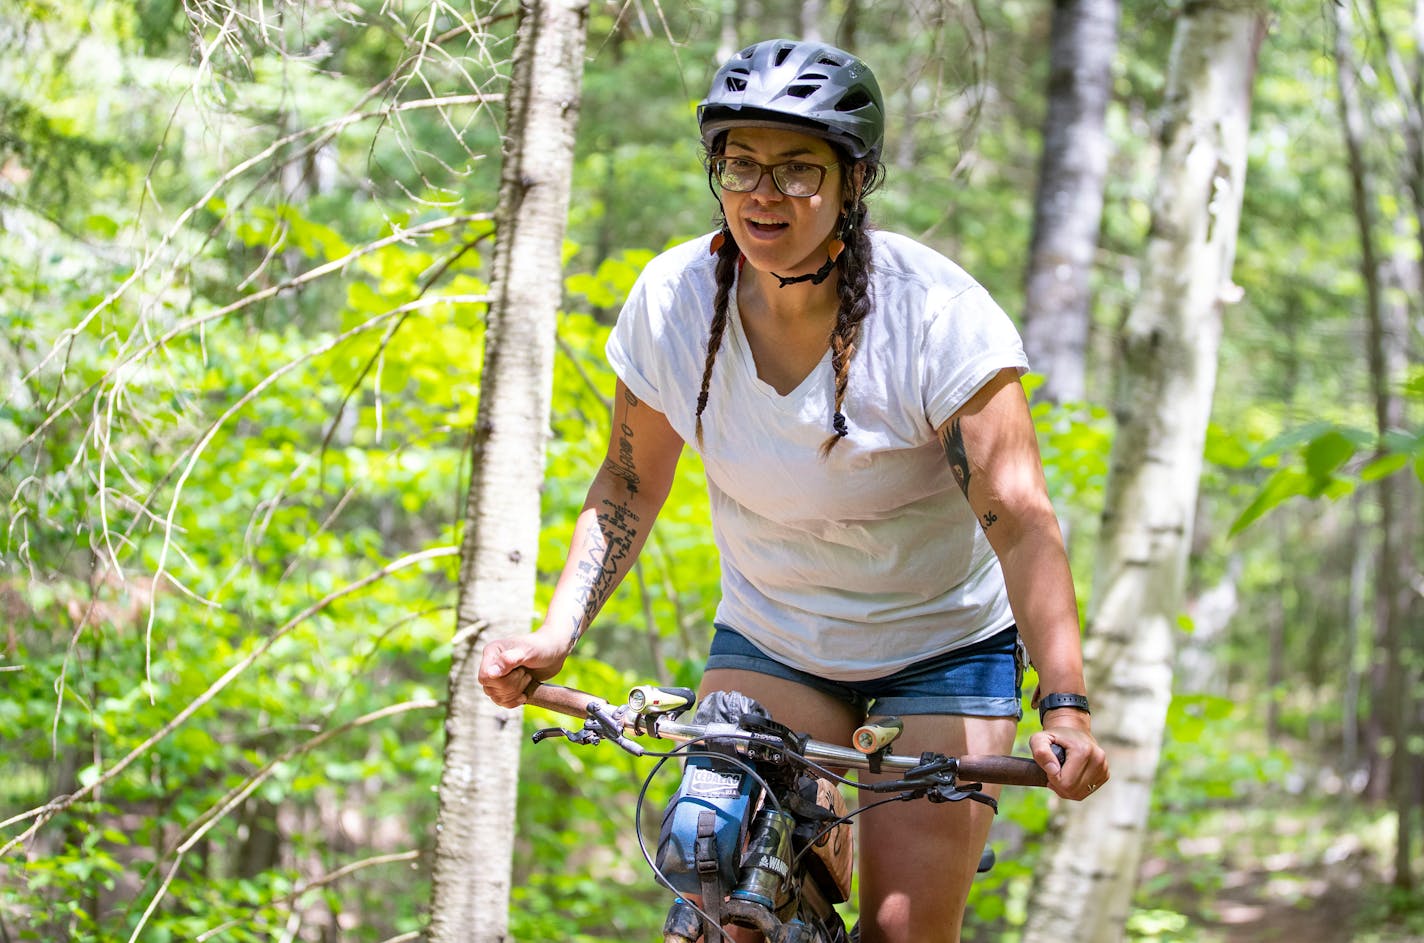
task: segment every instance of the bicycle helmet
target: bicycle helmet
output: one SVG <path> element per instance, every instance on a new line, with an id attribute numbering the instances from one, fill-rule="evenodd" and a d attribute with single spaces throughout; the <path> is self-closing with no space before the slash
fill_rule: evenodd
<path id="1" fill-rule="evenodd" d="M 711 149 L 718 134 L 734 125 L 788 128 L 819 136 L 842 146 L 858 161 L 878 151 L 884 136 L 884 101 L 877 82 L 868 65 L 849 53 L 824 43 L 780 39 L 761 42 L 738 52 L 716 72 L 707 98 L 698 105 L 698 120 L 704 145 Z"/>

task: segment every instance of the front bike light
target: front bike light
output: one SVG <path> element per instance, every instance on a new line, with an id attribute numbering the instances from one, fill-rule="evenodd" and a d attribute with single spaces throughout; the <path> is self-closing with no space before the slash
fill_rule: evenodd
<path id="1" fill-rule="evenodd" d="M 628 705 L 637 714 L 670 714 L 685 711 L 695 703 L 696 695 L 690 688 L 666 688 L 650 685 L 641 685 L 633 688 L 629 693 Z"/>

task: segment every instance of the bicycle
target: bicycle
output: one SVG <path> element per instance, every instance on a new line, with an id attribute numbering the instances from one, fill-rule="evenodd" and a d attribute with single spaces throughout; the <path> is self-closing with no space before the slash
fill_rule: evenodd
<path id="1" fill-rule="evenodd" d="M 634 822 L 643 856 L 660 883 L 677 894 L 663 926 L 663 943 L 721 943 L 725 926 L 759 929 L 768 943 L 855 943 L 859 935 L 848 931 L 834 905 L 848 900 L 853 862 L 850 819 L 884 802 L 924 799 L 933 802 L 979 801 L 998 811 L 996 801 L 981 791 L 984 783 L 1046 787 L 1047 776 L 1032 758 L 1009 756 L 894 755 L 889 751 L 900 728 L 896 718 L 874 718 L 854 732 L 854 749 L 813 740 L 776 722 L 753 700 L 735 692 L 714 692 L 698 709 L 692 724 L 677 719 L 697 702 L 692 690 L 641 685 L 619 706 L 573 688 L 536 682 L 525 692 L 530 704 L 584 720 L 581 729 L 545 728 L 532 735 L 535 743 L 557 736 L 587 747 L 608 740 L 632 755 L 659 757 L 639 793 Z M 648 851 L 640 822 L 649 785 L 664 763 L 680 757 L 685 759 L 682 782 L 664 814 L 656 860 Z M 898 779 L 869 783 L 847 779 L 829 767 L 901 774 Z M 887 797 L 848 811 L 839 785 Z M 671 750 L 653 752 L 627 733 L 675 742 Z"/>

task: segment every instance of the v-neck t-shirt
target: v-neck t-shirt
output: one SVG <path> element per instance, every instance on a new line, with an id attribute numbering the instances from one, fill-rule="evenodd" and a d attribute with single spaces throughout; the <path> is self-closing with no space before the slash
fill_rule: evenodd
<path id="1" fill-rule="evenodd" d="M 1014 622 L 997 560 L 949 467 L 935 431 L 1002 368 L 1028 369 L 1021 341 L 1011 321 L 985 290 L 954 262 L 904 236 L 872 231 L 871 313 L 863 320 L 842 409 L 850 431 L 823 460 L 818 449 L 832 433 L 834 377 L 829 350 L 799 385 L 784 396 L 759 378 L 732 290 L 727 323 L 711 377 L 700 448 L 695 435 L 695 417 L 716 293 L 715 264 L 707 236 L 671 249 L 649 262 L 631 291 L 605 349 L 612 367 L 633 395 L 659 411 L 703 460 L 722 575 L 716 621 L 735 629 L 776 659 L 832 680 L 869 680 L 991 636 Z"/>

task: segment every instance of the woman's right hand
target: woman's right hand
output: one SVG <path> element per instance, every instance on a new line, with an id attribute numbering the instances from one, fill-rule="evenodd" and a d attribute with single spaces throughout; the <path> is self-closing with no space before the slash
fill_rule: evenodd
<path id="1" fill-rule="evenodd" d="M 493 640 L 485 646 L 477 678 L 486 693 L 498 706 L 509 708 L 517 707 L 526 703 L 525 691 L 533 681 L 543 681 L 555 676 L 561 669 L 572 647 L 572 641 L 568 632 L 555 631 L 546 625 L 528 635 Z"/>

